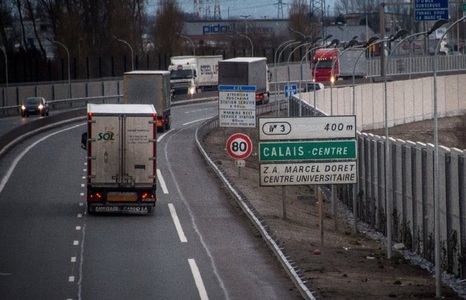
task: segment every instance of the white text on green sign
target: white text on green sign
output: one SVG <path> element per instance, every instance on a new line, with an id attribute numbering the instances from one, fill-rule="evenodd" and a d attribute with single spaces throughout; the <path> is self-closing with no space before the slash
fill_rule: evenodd
<path id="1" fill-rule="evenodd" d="M 344 115 L 340 116 L 308 117 L 276 118 L 259 118 L 259 140 L 280 140 L 325 139 L 335 139 L 356 138 L 356 119 L 354 115 Z"/>
<path id="2" fill-rule="evenodd" d="M 328 140 L 326 141 L 307 141 L 285 142 L 263 142 L 259 143 L 259 161 L 279 161 L 302 160 L 347 160 L 356 159 L 356 140 Z"/>
<path id="3" fill-rule="evenodd" d="M 346 162 L 301 163 L 286 163 L 264 164 L 260 164 L 260 186 L 293 185 L 329 184 L 350 184 L 358 182 L 356 174 L 357 170 L 356 165 L 356 161 L 344 161 Z"/>

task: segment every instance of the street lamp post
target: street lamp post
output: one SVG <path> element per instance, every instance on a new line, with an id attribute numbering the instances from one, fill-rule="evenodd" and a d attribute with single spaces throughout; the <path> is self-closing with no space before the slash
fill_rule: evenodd
<path id="1" fill-rule="evenodd" d="M 292 41 L 292 42 L 285 44 L 282 50 L 281 49 L 278 55 L 277 61 L 279 61 L 282 54 L 287 47 L 294 45 L 298 43 L 301 43 L 301 41 Z M 275 93 L 276 95 L 278 91 L 277 86 L 277 78 L 275 80 L 276 82 L 276 86 Z M 279 114 L 280 107 L 281 106 L 277 103 L 279 110 L 278 109 L 277 114 Z M 288 107 L 288 115 L 290 111 Z M 277 70 L 276 66 L 275 69 L 276 70 Z M 277 71 L 274 72 L 277 73 Z M 278 52 L 278 49 L 277 50 Z"/>
<path id="2" fill-rule="evenodd" d="M 369 40 L 364 48 L 364 51 L 361 51 L 361 52 L 356 59 L 353 66 L 352 81 L 352 102 L 353 100 L 352 108 L 352 114 L 355 115 L 356 113 L 356 109 L 355 88 L 355 71 L 357 63 L 362 55 L 363 53 L 364 55 L 366 51 L 370 46 L 386 42 L 387 41 L 391 39 L 389 38 L 378 40 L 380 38 L 376 36 L 372 36 Z M 353 212 L 354 216 L 353 221 L 353 234 L 357 234 L 357 188 L 358 184 L 357 183 L 353 185 Z"/>
<path id="3" fill-rule="evenodd" d="M 390 144 L 388 128 L 388 102 L 387 81 L 387 77 L 385 73 L 384 80 L 384 118 L 385 140 L 385 188 L 386 208 L 387 230 L 387 257 L 391 259 L 392 251 L 391 243 L 392 241 L 392 199 L 389 187 L 391 184 L 390 180 L 391 176 L 390 159 Z M 430 35 L 434 31 L 440 27 L 448 21 L 442 20 L 438 20 L 433 26 L 430 30 L 410 35 L 403 38 L 399 43 L 395 45 L 385 61 L 384 62 L 384 70 L 387 70 L 389 60 L 396 49 L 398 47 L 411 38 L 421 35 Z M 407 34 L 406 30 L 402 29 L 391 39 L 392 41 L 397 39 Z"/>
<path id="4" fill-rule="evenodd" d="M 61 46 L 66 50 L 67 54 L 67 62 L 68 82 L 69 90 L 68 95 L 71 100 L 72 94 L 71 84 L 70 77 L 70 54 L 68 49 L 63 43 L 53 40 L 50 42 L 57 44 Z"/>
<path id="5" fill-rule="evenodd" d="M 6 86 L 4 94 L 4 100 L 3 107 L 7 106 L 8 104 L 8 63 L 6 49 L 4 46 L 0 46 L 0 49 L 3 51 L 5 60 L 5 70 Z"/>
<path id="6" fill-rule="evenodd" d="M 132 66 L 131 70 L 134 70 L 134 54 L 133 49 L 130 44 L 126 41 L 121 39 L 119 39 L 115 36 L 113 36 L 114 39 L 125 44 L 130 48 L 131 54 L 131 66 Z"/>
<path id="7" fill-rule="evenodd" d="M 314 81 L 317 82 L 315 79 L 316 79 L 316 74 L 318 65 L 321 60 L 317 59 L 317 61 L 315 64 L 314 69 L 311 68 L 311 71 L 313 75 Z M 339 43 L 339 40 L 337 39 L 333 39 L 329 46 L 330 47 L 334 45 L 334 47 L 337 47 Z M 314 114 L 315 116 L 316 108 L 316 93 L 315 87 L 313 92 L 314 100 Z M 321 57 L 326 55 L 328 52 L 336 50 L 333 48 L 328 48 L 321 56 Z"/>
<path id="8" fill-rule="evenodd" d="M 196 56 L 195 47 L 195 45 L 192 39 L 187 36 L 183 35 L 179 33 L 175 33 L 179 36 L 186 39 L 191 43 L 193 50 L 193 56 Z"/>
<path id="9" fill-rule="evenodd" d="M 437 74 L 437 60 L 440 44 L 447 33 L 453 26 L 466 19 L 466 15 L 453 23 L 446 29 L 436 46 L 434 54 L 433 64 L 434 106 L 434 165 L 433 169 L 434 175 L 434 183 L 433 187 L 434 191 L 434 220 L 435 225 L 434 229 L 435 243 L 435 257 L 436 291 L 436 297 L 441 298 L 441 255 L 440 232 L 440 208 L 439 177 L 439 169 L 438 165 L 439 161 L 438 127 L 438 119 Z M 443 21 L 442 25 L 448 22 L 447 20 L 440 20 L 436 22 Z M 435 29 L 431 29 L 432 33 Z M 441 26 L 440 24 L 436 29 Z"/>
<path id="10" fill-rule="evenodd" d="M 243 37 L 249 40 L 251 47 L 251 57 L 254 57 L 254 46 L 252 41 L 248 36 L 241 34 L 237 32 L 234 33 L 241 37 Z"/>

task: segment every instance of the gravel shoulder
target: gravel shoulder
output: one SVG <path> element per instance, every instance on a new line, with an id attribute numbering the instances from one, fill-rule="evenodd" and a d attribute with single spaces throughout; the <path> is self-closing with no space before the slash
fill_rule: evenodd
<path id="1" fill-rule="evenodd" d="M 205 137 L 206 151 L 214 162 L 241 191 L 264 221 L 268 225 L 286 254 L 294 261 L 307 279 L 309 288 L 318 299 L 326 298 L 331 299 L 426 299 L 435 298 L 436 293 L 435 280 L 431 272 L 408 260 L 399 251 L 393 251 L 390 260 L 386 255 L 386 247 L 383 243 L 383 238 L 361 224 L 358 234 L 353 234 L 351 217 L 351 213 L 337 201 L 337 213 L 334 217 L 330 200 L 324 197 L 322 203 L 322 214 L 319 213 L 319 204 L 314 195 L 313 187 L 308 186 L 266 187 L 259 187 L 259 162 L 256 152 L 246 159 L 246 167 L 237 168 L 234 161 L 225 151 L 225 142 L 230 135 L 239 132 L 249 135 L 253 141 L 253 148 L 258 149 L 257 129 L 229 128 L 217 128 Z M 390 129 L 390 135 L 397 138 L 428 143 L 433 143 L 433 125 L 429 128 L 429 121 L 400 126 Z M 457 129 L 463 118 L 458 117 L 442 119 L 439 123 L 439 138 L 440 144 L 450 147 L 466 148 L 460 141 L 460 136 L 464 131 Z M 457 292 L 447 285 L 442 285 L 442 294 L 444 298 L 461 299 Z M 384 135 L 383 130 L 376 130 L 369 133 Z M 286 210 L 286 218 L 284 218 L 284 206 Z M 320 219 L 323 225 L 321 230 Z"/>

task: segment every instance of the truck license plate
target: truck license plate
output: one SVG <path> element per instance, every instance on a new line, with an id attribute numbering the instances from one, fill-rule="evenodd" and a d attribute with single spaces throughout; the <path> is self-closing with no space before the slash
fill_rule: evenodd
<path id="1" fill-rule="evenodd" d="M 133 192 L 109 192 L 107 195 L 107 201 L 112 202 L 133 202 L 137 201 L 137 194 Z"/>

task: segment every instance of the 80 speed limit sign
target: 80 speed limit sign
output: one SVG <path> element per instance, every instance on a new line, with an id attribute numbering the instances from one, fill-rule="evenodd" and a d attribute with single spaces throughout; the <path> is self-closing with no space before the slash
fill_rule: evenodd
<path id="1" fill-rule="evenodd" d="M 226 143 L 226 149 L 228 153 L 232 158 L 237 159 L 244 159 L 248 157 L 251 153 L 252 151 L 252 143 L 251 139 L 246 135 L 241 133 L 238 133 L 231 135 L 228 139 Z"/>

